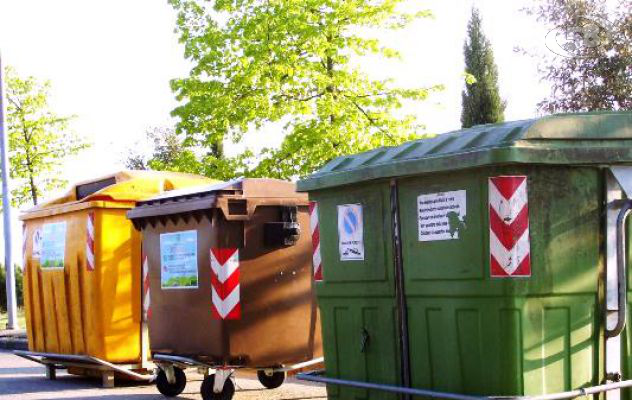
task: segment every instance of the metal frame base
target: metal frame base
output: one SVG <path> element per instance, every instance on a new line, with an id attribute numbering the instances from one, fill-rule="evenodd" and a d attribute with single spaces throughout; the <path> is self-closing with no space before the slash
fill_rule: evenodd
<path id="1" fill-rule="evenodd" d="M 181 369 L 196 368 L 206 376 L 210 374 L 215 374 L 217 379 L 215 380 L 213 389 L 215 393 L 221 393 L 226 380 L 230 378 L 237 369 L 252 370 L 258 371 L 261 370 L 272 373 L 279 372 L 287 372 L 304 368 L 324 362 L 324 357 L 318 358 L 286 367 L 272 368 L 258 368 L 246 367 L 235 365 L 235 366 L 206 363 L 189 357 L 174 355 L 155 353 L 152 358 L 159 367 L 164 370 L 169 378 L 167 370 L 175 366 Z"/>
<path id="2" fill-rule="evenodd" d="M 51 353 L 25 351 L 21 350 L 16 350 L 12 352 L 18 356 L 43 365 L 46 367 L 46 377 L 52 380 L 56 379 L 56 370 L 71 367 L 83 368 L 102 371 L 102 377 L 103 387 L 114 387 L 114 379 L 115 373 L 119 373 L 132 380 L 146 382 L 152 382 L 155 378 L 154 374 L 149 375 L 143 374 L 133 371 L 134 369 L 138 370 L 147 369 L 142 363 L 138 364 L 114 364 L 95 357 L 84 355 L 75 355 Z"/>

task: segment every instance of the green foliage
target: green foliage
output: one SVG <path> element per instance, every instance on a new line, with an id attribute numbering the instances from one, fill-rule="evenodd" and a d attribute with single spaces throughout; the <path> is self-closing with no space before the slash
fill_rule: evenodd
<path id="1" fill-rule="evenodd" d="M 482 31 L 481 20 L 478 10 L 474 8 L 467 28 L 467 36 L 464 46 L 464 53 L 466 70 L 465 89 L 462 93 L 462 107 L 461 122 L 464 129 L 475 125 L 500 122 L 504 121 L 504 111 L 507 105 L 500 97 L 498 86 L 498 73 L 494 58 L 491 44 Z"/>
<path id="2" fill-rule="evenodd" d="M 41 268 L 47 269 L 52 268 L 52 269 L 57 268 L 64 268 L 64 261 L 62 260 L 46 260 L 41 266 Z"/>
<path id="3" fill-rule="evenodd" d="M 67 127 L 71 117 L 62 117 L 55 114 L 49 109 L 48 100 L 49 82 L 40 82 L 32 77 L 21 79 L 12 68 L 6 68 L 7 119 L 9 146 L 10 172 L 14 188 L 12 192 L 14 205 L 20 206 L 27 203 L 37 204 L 39 198 L 46 192 L 65 186 L 67 182 L 59 178 L 59 169 L 67 157 L 75 154 L 89 146 Z"/>
<path id="4" fill-rule="evenodd" d="M 551 83 L 551 94 L 538 105 L 540 110 L 548 113 L 605 110 L 632 110 L 632 0 L 619 0 L 614 8 L 609 9 L 605 0 L 540 0 L 525 11 L 535 16 L 539 22 L 546 24 L 553 31 L 549 34 L 553 39 L 560 39 L 556 35 L 567 41 L 559 48 L 545 56 L 538 54 L 531 54 L 540 60 L 540 71 L 542 78 Z"/>
<path id="5" fill-rule="evenodd" d="M 422 126 L 412 114 L 405 114 L 401 107 L 406 103 L 414 104 L 427 98 L 430 92 L 441 87 L 403 89 L 395 86 L 391 80 L 373 80 L 357 66 L 357 59 L 367 54 L 396 59 L 400 54 L 365 34 L 373 28 L 398 29 L 416 19 L 430 16 L 428 11 L 402 13 L 404 0 L 308 0 L 298 1 L 276 0 L 221 0 L 210 2 L 203 0 L 169 0 L 178 14 L 176 31 L 185 47 L 185 55 L 194 65 L 188 77 L 173 80 L 171 84 L 178 100 L 184 102 L 172 112 L 179 120 L 177 131 L 184 134 L 186 146 L 199 146 L 206 150 L 197 160 L 204 166 L 199 169 L 207 175 L 222 179 L 242 175 L 287 178 L 309 174 L 332 158 L 381 146 L 392 145 L 420 137 Z M 265 148 L 258 156 L 246 151 L 236 157 L 226 157 L 223 151 L 225 141 L 239 142 L 248 134 L 271 123 L 281 127 L 284 140 L 279 148 Z"/>
<path id="6" fill-rule="evenodd" d="M 0 265 L 0 311 L 7 311 L 6 281 L 6 269 Z M 23 273 L 20 267 L 17 266 L 13 269 L 15 270 L 16 288 L 16 293 L 18 307 L 24 305 L 23 296 Z M 0 326 L 0 328 L 1 329 L 4 327 Z"/>
<path id="7" fill-rule="evenodd" d="M 172 277 L 168 280 L 162 284 L 162 287 L 193 287 L 197 286 L 198 282 L 196 276 L 182 276 L 180 277 Z"/>
<path id="8" fill-rule="evenodd" d="M 167 127 L 155 127 L 147 130 L 143 143 L 137 143 L 129 149 L 123 160 L 126 168 L 134 170 L 148 170 L 186 172 L 209 176 L 219 179 L 228 180 L 235 176 L 235 172 L 244 167 L 248 158 L 253 157 L 252 153 L 247 151 L 237 157 L 229 158 L 213 156 L 212 152 L 204 154 L 185 144 L 182 136 L 177 134 L 173 128 Z M 142 150 L 148 144 L 150 149 L 147 153 Z"/>
<path id="9" fill-rule="evenodd" d="M 201 168 L 201 164 L 192 150 L 184 145 L 181 138 L 176 133 L 174 129 L 169 127 L 154 127 L 147 130 L 145 138 L 151 148 L 149 154 L 144 154 L 142 150 L 144 146 L 139 143 L 129 149 L 124 159 L 125 168 L 136 170 L 165 170 L 181 172 L 191 172 L 196 171 Z"/>

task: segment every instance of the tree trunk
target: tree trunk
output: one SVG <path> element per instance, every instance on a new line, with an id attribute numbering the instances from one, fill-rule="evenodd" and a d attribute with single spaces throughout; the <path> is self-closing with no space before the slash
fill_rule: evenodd
<path id="1" fill-rule="evenodd" d="M 35 207 L 38 203 L 38 197 L 37 190 L 34 179 L 34 174 L 32 162 L 30 153 L 29 148 L 30 142 L 30 138 L 24 130 L 25 146 L 26 166 L 27 166 L 29 181 L 29 187 L 32 198 L 33 204 Z"/>
<path id="2" fill-rule="evenodd" d="M 219 143 L 214 143 L 211 145 L 211 149 L 212 155 L 219 159 L 223 159 L 224 157 L 224 147 L 222 142 L 217 142 Z"/>
<path id="3" fill-rule="evenodd" d="M 333 60 L 331 56 L 327 56 L 326 61 L 326 66 L 327 74 L 331 80 L 333 77 L 333 71 L 334 65 Z M 334 86 L 331 84 L 326 87 L 327 92 L 334 94 Z M 332 113 L 329 117 L 330 121 L 330 123 L 333 127 L 335 121 L 335 117 Z M 332 41 L 330 37 L 328 37 L 328 41 Z"/>
<path id="4" fill-rule="evenodd" d="M 38 198 L 37 191 L 32 173 L 30 173 L 29 176 L 29 180 L 30 190 L 34 206 L 35 204 L 35 207 L 38 203 Z"/>

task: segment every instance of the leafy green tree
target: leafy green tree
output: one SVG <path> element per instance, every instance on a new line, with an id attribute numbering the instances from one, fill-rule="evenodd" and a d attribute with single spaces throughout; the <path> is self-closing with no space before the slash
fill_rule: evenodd
<path id="1" fill-rule="evenodd" d="M 165 170 L 185 172 L 198 172 L 201 167 L 200 163 L 193 151 L 184 145 L 182 138 L 178 136 L 174 129 L 170 127 L 152 127 L 146 131 L 144 141 L 147 143 L 138 143 L 130 148 L 124 158 L 124 163 L 127 169 L 142 170 Z M 142 152 L 148 143 L 150 152 Z"/>
<path id="2" fill-rule="evenodd" d="M 620 0 L 610 8 L 605 0 L 539 0 L 525 11 L 550 28 L 546 43 L 551 51 L 543 54 L 525 52 L 538 58 L 541 77 L 551 84 L 551 94 L 538 104 L 538 108 L 544 113 L 589 111 L 598 110 L 632 110 L 632 0 Z"/>
<path id="3" fill-rule="evenodd" d="M 7 122 L 9 141 L 10 174 L 15 186 L 12 192 L 15 205 L 20 206 L 30 202 L 35 206 L 44 193 L 64 186 L 67 182 L 59 177 L 59 169 L 66 158 L 76 154 L 89 146 L 67 126 L 72 117 L 58 116 L 49 109 L 48 101 L 50 82 L 40 82 L 32 77 L 21 79 L 12 68 L 6 68 Z"/>
<path id="4" fill-rule="evenodd" d="M 123 162 L 126 168 L 134 170 L 148 170 L 186 172 L 209 176 L 220 179 L 228 179 L 239 173 L 244 174 L 244 168 L 247 158 L 252 157 L 252 153 L 247 151 L 237 157 L 220 159 L 208 155 L 192 146 L 187 146 L 182 136 L 177 134 L 174 128 L 168 127 L 154 127 L 147 130 L 145 137 L 140 141 L 131 146 L 123 157 Z"/>
<path id="5" fill-rule="evenodd" d="M 405 89 L 396 86 L 391 79 L 373 80 L 357 66 L 362 56 L 371 55 L 389 59 L 401 57 L 398 53 L 367 34 L 374 28 L 393 29 L 404 27 L 415 19 L 430 16 L 428 11 L 402 12 L 404 0 L 310 0 L 298 1 L 276 0 L 169 0 L 178 15 L 176 29 L 185 48 L 185 56 L 194 64 L 188 77 L 171 81 L 172 89 L 183 104 L 172 112 L 179 120 L 176 130 L 184 134 L 186 146 L 202 146 L 206 151 L 201 157 L 207 175 L 225 179 L 237 175 L 268 176 L 286 178 L 308 174 L 336 156 L 367 150 L 378 146 L 393 145 L 419 137 L 422 126 L 413 114 L 405 113 L 401 107 L 426 99 L 430 91 L 439 87 Z M 223 147 L 226 141 L 240 142 L 247 133 L 255 131 L 271 123 L 279 127 L 285 139 L 278 148 L 268 147 L 256 156 L 248 152 L 232 158 L 226 157 Z"/>
<path id="6" fill-rule="evenodd" d="M 464 129 L 475 125 L 500 122 L 504 121 L 504 111 L 507 105 L 500 97 L 498 85 L 498 71 L 494 59 L 493 50 L 490 42 L 483 32 L 481 18 L 477 9 L 472 7 L 472 12 L 467 29 L 467 36 L 464 46 L 464 52 L 466 72 L 470 77 L 470 81 L 466 79 L 465 88 L 462 93 L 462 107 L 461 122 Z"/>

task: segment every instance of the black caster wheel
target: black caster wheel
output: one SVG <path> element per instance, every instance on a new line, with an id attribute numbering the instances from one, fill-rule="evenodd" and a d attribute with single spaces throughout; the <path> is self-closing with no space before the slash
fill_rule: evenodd
<path id="1" fill-rule="evenodd" d="M 282 371 L 272 372 L 274 373 L 268 373 L 264 370 L 257 370 L 257 376 L 261 384 L 268 389 L 274 389 L 280 387 L 283 383 L 286 378 L 286 372 Z"/>
<path id="2" fill-rule="evenodd" d="M 235 391 L 235 386 L 230 378 L 226 379 L 223 389 L 221 393 L 215 393 L 213 390 L 215 377 L 214 373 L 205 377 L 202 383 L 201 388 L 201 393 L 203 400 L 230 400 L 233 398 Z"/>
<path id="3" fill-rule="evenodd" d="M 175 382 L 172 384 L 168 382 L 166 374 L 164 370 L 160 369 L 156 378 L 156 385 L 159 392 L 165 396 L 169 397 L 173 397 L 177 396 L 182 393 L 186 385 L 186 377 L 182 369 L 175 367 L 172 369 L 174 370 Z"/>

